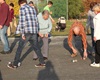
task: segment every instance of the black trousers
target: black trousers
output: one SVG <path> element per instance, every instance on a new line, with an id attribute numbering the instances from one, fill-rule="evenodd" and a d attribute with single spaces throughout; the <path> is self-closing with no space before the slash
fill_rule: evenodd
<path id="1" fill-rule="evenodd" d="M 100 40 L 98 40 L 96 41 L 95 50 L 96 51 L 95 58 L 95 63 L 100 63 Z"/>
<path id="2" fill-rule="evenodd" d="M 32 41 L 31 45 L 32 43 L 32 47 L 33 49 L 36 53 L 39 59 L 39 62 L 42 64 L 44 64 L 44 61 L 43 56 L 40 49 L 38 45 L 38 38 L 37 34 L 31 34 L 29 33 L 25 34 L 26 39 L 24 41 L 21 36 L 18 47 L 16 53 L 15 58 L 13 63 L 15 63 L 13 64 L 17 66 L 18 64 L 19 61 L 20 63 L 20 59 L 22 51 L 28 41 L 31 40 Z"/>

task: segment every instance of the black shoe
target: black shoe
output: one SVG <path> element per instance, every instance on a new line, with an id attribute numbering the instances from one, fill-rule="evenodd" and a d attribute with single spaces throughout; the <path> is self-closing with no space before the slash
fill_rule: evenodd
<path id="1" fill-rule="evenodd" d="M 43 57 L 44 60 L 48 60 L 48 58 L 47 57 Z"/>
<path id="2" fill-rule="evenodd" d="M 11 63 L 10 61 L 7 66 L 8 68 L 12 69 L 16 69 L 18 67 L 14 65 L 13 65 L 12 61 Z"/>
<path id="3" fill-rule="evenodd" d="M 39 64 L 35 65 L 35 67 L 45 67 L 47 65 L 43 64 Z"/>
<path id="4" fill-rule="evenodd" d="M 0 61 L 1 63 L 1 59 Z"/>
<path id="5" fill-rule="evenodd" d="M 0 53 L 3 54 L 10 54 L 10 50 L 8 51 L 1 51 Z"/>
<path id="6" fill-rule="evenodd" d="M 32 59 L 36 61 L 38 59 L 39 58 L 34 58 Z"/>

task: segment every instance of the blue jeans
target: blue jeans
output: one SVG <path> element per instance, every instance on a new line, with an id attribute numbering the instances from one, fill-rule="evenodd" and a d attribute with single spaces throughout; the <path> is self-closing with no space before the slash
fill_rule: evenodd
<path id="1" fill-rule="evenodd" d="M 0 30 L 0 38 L 4 46 L 4 50 L 5 52 L 10 50 L 9 45 L 7 34 L 7 30 L 8 28 L 9 27 L 5 26 L 1 29 Z"/>
<path id="2" fill-rule="evenodd" d="M 29 33 L 25 34 L 26 39 L 24 41 L 21 36 L 18 47 L 16 53 L 15 58 L 13 64 L 16 66 L 18 66 L 18 62 L 20 62 L 20 59 L 22 51 L 28 41 L 31 40 L 32 47 L 36 53 L 39 59 L 39 62 L 42 64 L 44 64 L 44 61 L 43 56 L 40 49 L 38 45 L 38 38 L 37 34 L 33 34 Z"/>

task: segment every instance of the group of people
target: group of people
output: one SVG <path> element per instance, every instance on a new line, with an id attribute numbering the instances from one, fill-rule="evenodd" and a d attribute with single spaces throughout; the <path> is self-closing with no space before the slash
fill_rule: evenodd
<path id="1" fill-rule="evenodd" d="M 16 29 L 16 34 L 21 34 L 20 41 L 19 39 L 19 44 L 16 52 L 15 57 L 13 62 L 9 62 L 7 65 L 8 68 L 14 69 L 22 65 L 20 60 L 22 51 L 28 41 L 29 43 L 30 41 L 31 47 L 35 52 L 34 51 L 34 56 L 33 60 L 39 60 L 39 64 L 35 65 L 35 67 L 44 67 L 46 66 L 45 61 L 46 60 L 48 59 L 48 44 L 49 34 L 52 28 L 52 23 L 55 22 L 53 18 L 51 16 L 52 13 L 49 8 L 53 5 L 53 2 L 51 1 L 49 1 L 47 6 L 44 8 L 42 12 L 38 13 L 38 11 L 36 7 L 35 7 L 33 2 L 31 0 L 28 5 L 27 3 L 27 0 L 18 0 L 18 4 L 20 5 L 19 16 L 19 21 L 18 25 Z M 3 13 L 1 14 L 0 15 L 0 38 L 4 45 L 4 50 L 1 52 L 0 53 L 3 54 L 9 54 L 10 52 L 9 41 L 8 43 L 7 32 L 9 24 L 13 21 L 10 19 L 9 21 L 10 10 L 9 12 L 9 7 L 6 3 L 5 0 L 0 0 L 0 13 Z M 77 51 L 75 47 L 75 43 L 74 39 L 78 36 L 80 36 L 82 38 L 83 46 L 83 60 L 85 60 L 86 59 L 88 55 L 87 50 L 87 43 L 85 31 L 85 27 L 79 22 L 77 21 L 73 23 L 70 29 L 68 37 L 68 42 L 69 46 L 72 50 L 73 52 L 71 56 L 72 57 L 78 56 L 77 55 Z M 93 11 L 93 13 L 95 13 L 94 19 L 92 16 L 93 22 L 93 27 L 90 27 L 94 29 L 92 30 L 91 28 L 92 35 L 91 33 L 92 37 L 93 47 L 95 47 L 95 62 L 91 64 L 91 66 L 96 67 L 100 67 L 100 53 L 99 49 L 100 41 L 99 24 L 100 18 L 100 5 L 98 4 L 96 4 L 92 6 L 91 11 Z M 40 47 L 38 41 L 39 41 L 42 40 L 43 42 L 42 49 L 41 47 L 42 51 L 41 53 Z M 12 5 L 11 3 L 10 6 L 14 7 L 13 3 Z M 13 15 L 12 18 L 14 18 Z M 89 26 L 89 24 L 86 25 Z M 90 21 L 89 19 L 88 21 Z M 13 14 L 13 11 L 12 12 Z"/>
<path id="2" fill-rule="evenodd" d="M 52 14 L 49 8 L 50 7 L 54 4 L 53 3 L 52 1 L 49 1 L 47 5 L 42 12 L 41 11 L 39 14 L 37 9 L 34 5 L 32 1 L 30 1 L 28 5 L 27 0 L 18 0 L 18 4 L 20 5 L 19 16 L 19 21 L 18 25 L 16 29 L 16 34 L 20 34 L 21 35 L 15 57 L 13 62 L 9 62 L 7 66 L 9 67 L 7 68 L 11 68 L 13 69 L 19 67 L 21 63 L 20 60 L 21 54 L 24 47 L 27 42 L 30 42 L 31 44 L 32 49 L 36 52 L 34 52 L 34 56 L 33 60 L 35 60 L 39 59 L 39 64 L 35 65 L 35 67 L 45 67 L 45 61 L 43 61 L 48 59 L 48 44 L 49 34 L 52 28 L 52 22 L 54 22 L 53 17 L 52 19 L 51 14 Z M 7 34 L 8 27 L 12 20 L 10 18 L 9 20 L 10 12 L 9 7 L 6 3 L 5 0 L 0 0 L 0 12 L 2 12 L 2 14 L 0 14 L 0 34 L 1 32 L 0 36 L 2 43 L 3 41 L 4 46 L 4 50 L 0 52 L 2 54 L 7 54 L 11 53 L 10 50 Z M 38 43 L 39 40 L 38 37 L 43 41 L 42 50 L 42 51 L 41 53 L 40 47 Z M 14 7 L 14 6 L 11 2 L 10 6 Z M 11 9 L 12 10 L 11 13 L 13 13 L 15 12 Z M 12 18 L 13 20 L 13 15 Z"/>
<path id="3" fill-rule="evenodd" d="M 76 22 L 73 23 L 70 29 L 68 37 L 68 42 L 69 46 L 72 50 L 73 52 L 71 56 L 72 57 L 76 57 L 77 55 L 77 50 L 75 46 L 75 38 L 77 38 L 77 36 L 80 36 L 82 40 L 83 46 L 82 44 L 83 48 L 82 50 L 83 52 L 83 59 L 84 61 L 87 57 L 88 56 L 87 43 L 85 30 L 89 31 L 88 30 L 89 26 L 91 28 L 91 32 L 92 46 L 92 52 L 90 53 L 95 54 L 95 58 L 94 62 L 90 64 L 90 66 L 95 67 L 100 67 L 100 31 L 99 33 L 100 26 L 100 4 L 98 3 L 92 2 L 90 5 L 90 9 L 88 13 L 88 17 L 86 26 L 86 30 L 85 28 L 81 23 L 76 21 Z"/>

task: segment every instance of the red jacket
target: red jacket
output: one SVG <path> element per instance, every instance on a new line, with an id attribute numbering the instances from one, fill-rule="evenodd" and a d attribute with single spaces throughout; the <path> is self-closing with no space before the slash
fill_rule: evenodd
<path id="1" fill-rule="evenodd" d="M 9 26 L 9 7 L 5 2 L 1 4 L 0 7 L 0 25 L 5 26 L 3 25 Z"/>
<path id="2" fill-rule="evenodd" d="M 10 11 L 9 18 L 9 20 L 11 23 L 14 18 L 14 10 L 12 8 Z"/>

